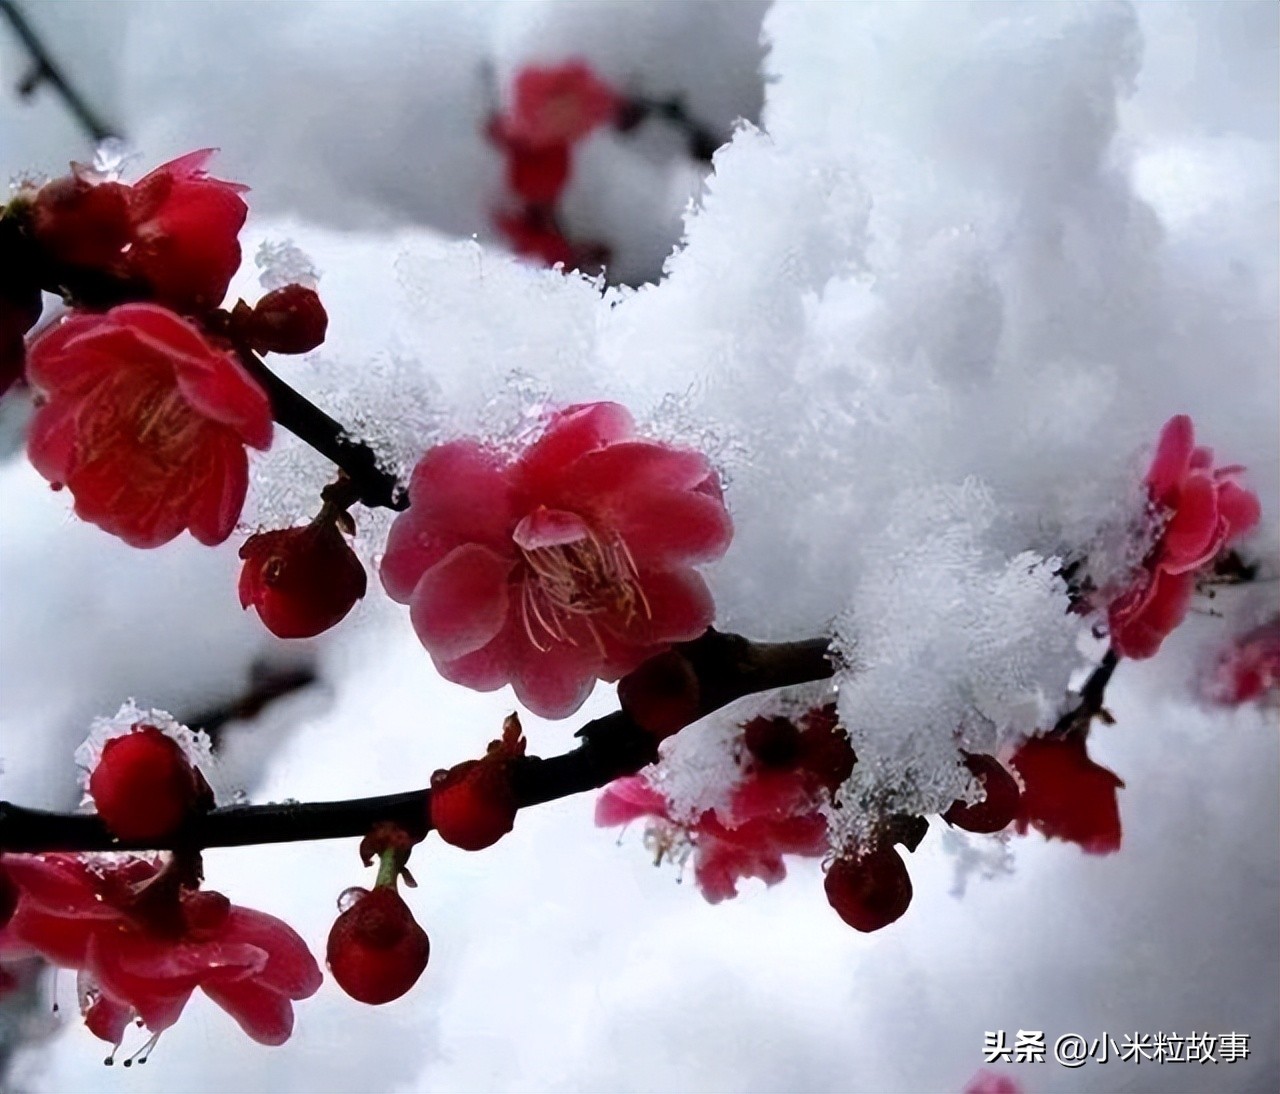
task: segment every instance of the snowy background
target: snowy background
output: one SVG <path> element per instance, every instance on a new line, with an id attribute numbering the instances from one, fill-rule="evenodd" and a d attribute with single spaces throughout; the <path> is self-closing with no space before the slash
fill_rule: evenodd
<path id="1" fill-rule="evenodd" d="M 333 325 L 322 352 L 281 371 L 404 466 L 439 436 L 508 430 L 537 399 L 618 398 L 656 433 L 707 448 L 726 474 L 738 538 L 710 576 L 724 626 L 760 638 L 803 637 L 837 625 L 866 662 L 842 697 L 870 744 L 904 739 L 924 753 L 976 707 L 1002 737 L 1030 726 L 1097 652 L 1027 567 L 1085 549 L 1102 578 L 1124 574 L 1120 534 L 1160 424 L 1185 411 L 1223 462 L 1245 462 L 1265 513 L 1251 551 L 1275 565 L 1278 491 L 1277 256 L 1278 10 L 1274 4 L 548 4 L 28 4 L 60 59 L 151 165 L 194 147 L 221 146 L 217 173 L 253 186 L 239 293 L 254 294 L 258 245 L 293 240 L 316 264 Z M 1275 583 L 1223 593 L 1220 618 L 1194 616 L 1150 663 L 1123 665 L 1108 695 L 1118 725 L 1094 732 L 1090 752 L 1122 776 L 1123 850 L 1101 860 L 1031 838 L 972 846 L 1000 875 L 956 885 L 959 856 L 936 828 L 908 863 L 917 897 L 901 922 L 871 937 L 850 932 L 825 905 L 817 863 L 797 863 L 785 883 L 716 907 L 649 865 L 638 834 L 593 829 L 589 795 L 527 811 L 496 848 L 471 856 L 430 840 L 415 856 L 414 909 L 434 944 L 428 973 L 405 1000 L 372 1011 L 329 986 L 299 1007 L 295 1038 L 278 1050 L 250 1044 L 223 1013 L 197 998 L 142 1072 L 102 1069 L 103 1045 L 41 1004 L 11 1020 L 29 1041 L 8 1062 L 16 1090 L 695 1090 L 958 1091 L 981 1064 L 984 1030 L 1042 1029 L 1048 1033 L 1248 1032 L 1254 1055 L 1239 1064 L 1013 1065 L 1028 1091 L 1274 1091 L 1280 1078 L 1280 747 L 1273 711 L 1206 712 L 1191 695 L 1195 672 L 1229 635 L 1276 611 Z M 236 544 L 137 552 L 82 524 L 17 454 L 0 467 L 0 797 L 63 808 L 77 799 L 71 754 L 90 721 L 130 696 L 187 717 L 239 695 L 253 663 L 315 663 L 320 681 L 223 732 L 224 776 L 257 800 L 356 796 L 424 785 L 433 769 L 478 753 L 512 707 L 510 694 L 475 695 L 439 681 L 400 609 L 374 594 L 326 640 L 287 650 L 235 603 Z M 482 134 L 485 115 L 519 65 L 580 56 L 621 87 L 686 97 L 693 114 L 731 138 L 705 185 L 662 128 L 594 136 L 580 152 L 564 215 L 577 235 L 609 241 L 624 281 L 655 284 L 616 292 L 510 262 L 489 235 L 503 168 Z M 320 953 L 340 890 L 364 878 L 352 843 L 208 853 L 209 886 L 289 920 Z M 45 92 L 0 100 L 0 170 L 57 173 L 92 150 Z M 326 466 L 284 442 L 259 462 L 246 530 L 309 516 Z M 563 752 L 573 728 L 614 703 L 606 687 L 566 726 L 526 719 L 535 752 Z M 0 32 L 0 85 L 16 84 L 23 59 Z M 384 524 L 365 519 L 362 543 L 375 558 Z"/>

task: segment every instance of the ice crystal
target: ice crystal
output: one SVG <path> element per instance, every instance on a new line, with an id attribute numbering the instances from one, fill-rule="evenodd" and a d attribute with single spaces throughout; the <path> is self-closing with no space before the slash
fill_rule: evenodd
<path id="1" fill-rule="evenodd" d="M 225 803 L 232 789 L 224 785 L 218 761 L 214 757 L 212 741 L 204 731 L 191 729 L 177 721 L 169 712 L 158 709 L 143 709 L 131 698 L 124 703 L 114 715 L 97 717 L 92 721 L 88 735 L 75 751 L 74 760 L 79 770 L 78 780 L 82 791 L 81 807 L 92 806 L 92 798 L 89 792 L 89 778 L 100 762 L 103 749 L 108 741 L 128 734 L 137 723 L 152 726 L 177 743 L 189 762 L 201 771 L 213 790 L 218 801 Z"/>

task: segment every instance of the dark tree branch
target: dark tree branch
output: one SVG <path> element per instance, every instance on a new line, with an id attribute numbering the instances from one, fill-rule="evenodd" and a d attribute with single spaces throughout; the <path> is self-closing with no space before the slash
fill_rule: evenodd
<path id="1" fill-rule="evenodd" d="M 1110 647 L 1101 661 L 1087 679 L 1080 692 L 1078 704 L 1061 716 L 1047 736 L 1065 736 L 1073 732 L 1087 732 L 1094 719 L 1098 718 L 1109 724 L 1113 721 L 1104 706 L 1106 689 L 1121 659 Z"/>
<path id="2" fill-rule="evenodd" d="M 64 75 L 53 59 L 43 42 L 16 3 L 11 0 L 0 0 L 0 9 L 32 59 L 32 69 L 17 89 L 24 98 L 30 95 L 42 84 L 47 84 L 57 92 L 88 137 L 97 145 L 110 138 L 123 136 L 118 130 L 102 119 Z"/>
<path id="3" fill-rule="evenodd" d="M 12 852 L 199 849 L 364 836 L 378 821 L 394 822 L 418 839 L 430 830 L 430 790 L 425 788 L 392 795 L 330 802 L 228 806 L 194 818 L 174 838 L 156 846 L 114 840 L 96 815 L 53 813 L 0 802 L 0 850 Z M 676 647 L 695 669 L 706 714 L 746 694 L 828 678 L 833 671 L 825 639 L 766 645 L 710 630 L 699 639 Z M 568 753 L 549 758 L 527 757 L 514 762 L 513 785 L 521 808 L 600 788 L 616 778 L 636 772 L 657 758 L 656 739 L 622 711 L 589 722 L 578 734 L 583 744 Z"/>
<path id="4" fill-rule="evenodd" d="M 408 493 L 395 475 L 382 467 L 375 452 L 365 443 L 352 437 L 342 425 L 273 373 L 259 357 L 245 346 L 237 345 L 236 352 L 242 364 L 267 393 L 275 421 L 332 462 L 346 474 L 352 498 L 369 507 L 402 511 L 409 506 Z"/>

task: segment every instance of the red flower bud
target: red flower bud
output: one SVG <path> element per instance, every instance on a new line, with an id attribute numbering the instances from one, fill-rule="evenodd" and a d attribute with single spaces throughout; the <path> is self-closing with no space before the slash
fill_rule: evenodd
<path id="1" fill-rule="evenodd" d="M 283 354 L 300 354 L 309 352 L 323 343 L 329 318 L 316 290 L 297 284 L 290 284 L 264 295 L 253 308 L 246 324 L 245 334 L 251 346 L 259 352 L 271 352 Z"/>
<path id="2" fill-rule="evenodd" d="M 355 900 L 339 915 L 330 932 L 327 945 L 327 962 L 336 981 L 347 994 L 358 1001 L 372 1005 L 384 1004 L 402 996 L 418 981 L 428 962 L 430 949 L 428 936 L 415 921 L 410 910 L 394 887 L 378 887 L 373 890 L 349 889 L 340 900 L 340 908 L 353 896 Z"/>
<path id="3" fill-rule="evenodd" d="M 304 638 L 318 635 L 341 621 L 366 591 L 367 581 L 364 568 L 336 526 L 326 520 L 306 526 L 252 535 L 238 552 L 245 563 L 239 580 L 239 596 L 243 608 L 253 606 L 268 629 L 280 638 Z"/>
<path id="4" fill-rule="evenodd" d="M 152 725 L 136 724 L 130 733 L 106 741 L 97 766 L 89 777 L 88 790 L 99 815 L 114 836 L 129 841 L 157 839 L 172 835 L 197 805 L 202 791 L 201 780 L 179 744 Z"/>
<path id="5" fill-rule="evenodd" d="M 623 710 L 639 725 L 659 740 L 672 735 L 700 717 L 700 687 L 698 679 L 687 659 L 673 650 L 650 659 L 618 683 L 618 698 Z"/>
<path id="6" fill-rule="evenodd" d="M 942 815 L 944 820 L 957 827 L 975 833 L 992 833 L 1001 831 L 1013 821 L 1018 812 L 1020 793 L 1016 780 L 999 762 L 989 755 L 964 753 L 964 764 L 984 788 L 985 798 L 980 802 L 972 804 L 957 800 Z"/>
<path id="7" fill-rule="evenodd" d="M 892 847 L 878 847 L 864 853 L 840 858 L 833 862 L 826 874 L 824 888 L 830 905 L 847 924 L 862 932 L 871 932 L 882 928 L 897 920 L 905 912 L 911 901 L 912 887 L 904 862 Z"/>
<path id="8" fill-rule="evenodd" d="M 517 806 L 510 782 L 508 767 L 505 762 L 486 759 L 464 762 L 447 771 L 437 772 L 432 780 L 430 806 L 432 824 L 445 842 L 469 852 L 488 848 L 513 829 Z"/>

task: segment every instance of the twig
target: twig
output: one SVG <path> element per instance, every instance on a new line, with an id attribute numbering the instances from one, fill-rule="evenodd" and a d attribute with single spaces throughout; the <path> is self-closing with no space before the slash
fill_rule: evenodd
<path id="1" fill-rule="evenodd" d="M 1113 721 L 1104 706 L 1105 691 L 1119 662 L 1119 657 L 1114 650 L 1109 648 L 1101 661 L 1087 679 L 1079 694 L 1079 703 L 1060 718 L 1047 736 L 1064 736 L 1073 732 L 1086 732 L 1096 717 L 1109 724 Z"/>
<path id="2" fill-rule="evenodd" d="M 346 474 L 355 499 L 368 507 L 403 511 L 409 504 L 407 491 L 395 475 L 382 467 L 375 452 L 366 443 L 352 438 L 342 425 L 273 373 L 261 358 L 245 347 L 237 346 L 237 355 L 246 369 L 261 385 L 270 399 L 274 418 L 278 423 L 332 462 Z"/>
<path id="3" fill-rule="evenodd" d="M 80 126 L 96 145 L 110 138 L 123 136 L 118 130 L 102 119 L 70 82 L 55 62 L 41 39 L 16 3 L 11 0 L 0 0 L 0 8 L 31 58 L 33 67 L 17 89 L 24 98 L 33 93 L 40 84 L 47 83 L 58 93 Z"/>
<path id="4" fill-rule="evenodd" d="M 0 850 L 12 852 L 199 849 L 364 836 L 377 821 L 392 821 L 418 839 L 430 830 L 430 790 L 425 788 L 392 795 L 328 802 L 229 806 L 194 818 L 173 838 L 158 845 L 116 841 L 95 815 L 47 812 L 0 801 Z M 824 639 L 791 643 L 761 644 L 710 630 L 699 639 L 676 647 L 693 667 L 703 697 L 701 713 L 708 713 L 743 695 L 831 677 L 833 669 Z M 635 772 L 657 758 L 656 739 L 622 711 L 589 722 L 578 734 L 583 743 L 572 751 L 550 758 L 526 757 L 514 762 L 513 783 L 518 803 L 522 808 L 602 787 L 614 779 Z"/>

